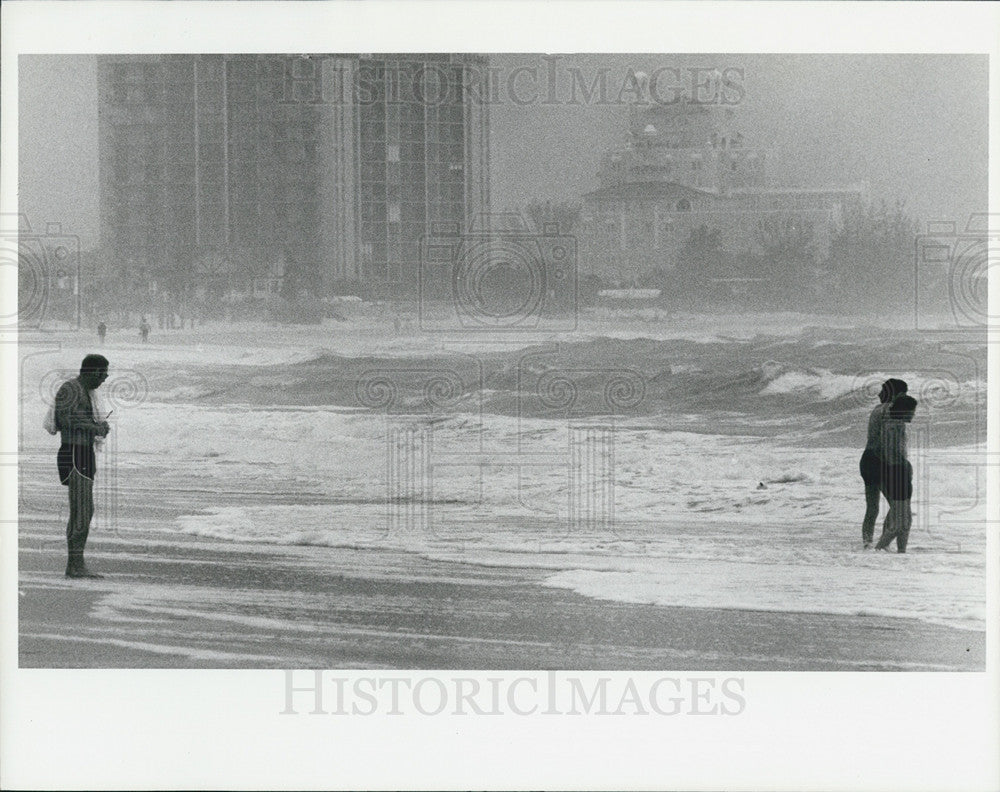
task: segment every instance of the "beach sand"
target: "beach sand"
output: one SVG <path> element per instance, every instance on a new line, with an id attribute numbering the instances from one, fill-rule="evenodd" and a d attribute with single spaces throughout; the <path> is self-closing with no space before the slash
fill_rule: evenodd
<path id="1" fill-rule="evenodd" d="M 67 580 L 63 575 L 65 561 L 59 526 L 41 519 L 22 521 L 20 537 L 19 624 L 19 663 L 22 668 L 323 668 L 781 671 L 785 670 L 982 670 L 985 656 L 985 633 L 936 626 L 911 619 L 673 607 L 606 602 L 539 585 L 544 571 L 433 562 L 412 554 L 341 548 L 239 544 L 139 528 L 92 536 L 87 562 L 107 576 L 101 580 Z"/>

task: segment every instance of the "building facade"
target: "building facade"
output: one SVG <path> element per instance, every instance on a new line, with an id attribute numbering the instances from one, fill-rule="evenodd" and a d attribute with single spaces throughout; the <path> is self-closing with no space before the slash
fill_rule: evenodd
<path id="1" fill-rule="evenodd" d="M 600 188 L 583 197 L 580 271 L 622 285 L 634 284 L 650 271 L 675 269 L 693 232 L 701 228 L 718 232 L 723 249 L 734 256 L 759 253 L 768 232 L 782 231 L 809 239 L 813 258 L 822 259 L 845 212 L 863 200 L 864 188 L 859 186 L 801 189 L 770 186 L 766 169 L 771 152 L 746 145 L 742 133 L 737 131 L 735 109 L 718 105 L 678 104 L 666 105 L 645 102 L 630 105 L 625 144 L 604 154 L 599 171 Z"/>
<path id="2" fill-rule="evenodd" d="M 481 84 L 488 76 L 484 57 L 469 55 L 379 55 L 129 55 L 98 58 L 101 247 L 126 269 L 160 289 L 274 290 L 294 279 L 294 289 L 329 295 L 349 284 L 362 284 L 371 291 L 403 296 L 416 293 L 421 238 L 436 220 L 466 223 L 489 208 L 488 113 Z"/>

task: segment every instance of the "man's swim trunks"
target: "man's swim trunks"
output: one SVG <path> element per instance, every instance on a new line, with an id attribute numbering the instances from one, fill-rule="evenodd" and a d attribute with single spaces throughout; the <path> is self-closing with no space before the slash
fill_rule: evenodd
<path id="1" fill-rule="evenodd" d="M 883 468 L 883 483 L 887 500 L 909 500 L 912 496 L 912 466 L 908 461 L 901 465 L 890 465 Z"/>
<path id="2" fill-rule="evenodd" d="M 86 478 L 94 480 L 96 472 L 96 459 L 93 445 L 62 444 L 57 454 L 57 464 L 60 480 L 63 485 L 67 485 L 71 471 L 75 469 Z"/>

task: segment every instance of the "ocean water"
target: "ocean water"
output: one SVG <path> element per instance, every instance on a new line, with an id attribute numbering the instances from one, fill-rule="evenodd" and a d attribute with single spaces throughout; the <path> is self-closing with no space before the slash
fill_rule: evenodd
<path id="1" fill-rule="evenodd" d="M 612 328 L 601 322 L 572 336 L 447 343 L 437 338 L 387 338 L 379 331 L 338 327 L 291 331 L 262 327 L 218 328 L 157 338 L 149 345 L 111 341 L 112 376 L 103 395 L 114 429 L 98 475 L 127 489 L 130 478 L 155 469 L 160 481 L 192 491 L 184 514 L 161 530 L 258 543 L 401 549 L 432 559 L 544 569 L 545 584 L 604 599 L 665 605 L 905 616 L 976 630 L 985 628 L 985 344 L 945 344 L 889 329 L 832 327 L 806 316 L 799 322 L 732 320 L 727 328 L 703 318 L 680 327 L 654 323 Z M 908 554 L 862 552 L 859 529 L 865 501 L 857 466 L 879 383 L 890 375 L 905 378 L 920 405 L 909 435 L 915 473 L 914 520 Z M 55 452 L 39 425 L 54 382 L 73 366 L 87 340 L 70 334 L 21 345 L 21 449 L 27 457 Z M 119 521 L 128 525 L 127 497 Z"/>

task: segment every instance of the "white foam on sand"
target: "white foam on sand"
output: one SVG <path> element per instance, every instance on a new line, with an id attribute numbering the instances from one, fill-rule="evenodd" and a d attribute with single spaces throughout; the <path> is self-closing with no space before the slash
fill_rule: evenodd
<path id="1" fill-rule="evenodd" d="M 396 526 L 384 507 L 349 504 L 334 506 L 228 507 L 179 519 L 181 531 L 216 538 L 238 538 L 260 542 L 381 550 L 406 550 L 432 559 L 490 566 L 545 569 L 553 571 L 544 584 L 601 599 L 659 605 L 908 617 L 975 630 L 985 629 L 982 568 L 984 537 L 964 536 L 965 545 L 956 538 L 914 533 L 908 555 L 859 550 L 837 525 L 826 524 L 747 527 L 723 521 L 619 525 L 607 530 L 578 528 L 512 514 L 466 522 Z"/>
<path id="2" fill-rule="evenodd" d="M 620 571 L 577 569 L 560 571 L 546 580 L 545 585 L 569 589 L 586 596 L 628 602 L 730 609 L 903 617 L 972 630 L 985 630 L 985 603 L 958 571 L 944 572 L 937 566 L 947 549 L 905 554 L 868 552 L 846 555 L 815 547 L 816 556 L 809 556 L 804 542 L 797 557 L 781 559 L 782 553 L 761 553 L 756 560 L 666 558 L 637 560 L 631 569 Z"/>

